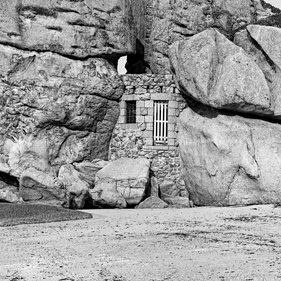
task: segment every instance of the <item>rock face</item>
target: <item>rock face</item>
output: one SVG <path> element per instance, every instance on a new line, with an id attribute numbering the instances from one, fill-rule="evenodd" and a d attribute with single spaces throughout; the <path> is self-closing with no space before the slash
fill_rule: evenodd
<path id="1" fill-rule="evenodd" d="M 104 207 L 119 208 L 125 208 L 127 207 L 127 203 L 126 199 L 122 196 L 117 189 L 117 185 L 115 180 L 110 178 L 102 178 L 98 180 L 97 179 L 94 190 L 90 190 L 90 198 L 89 203 L 94 207 L 100 208 Z"/>
<path id="2" fill-rule="evenodd" d="M 108 204 L 104 203 L 103 205 L 107 205 L 112 206 L 112 201 L 118 202 L 118 206 L 124 206 L 124 201 L 119 203 L 121 197 L 125 199 L 126 205 L 137 205 L 143 199 L 147 187 L 149 182 L 149 174 L 150 162 L 148 159 L 142 158 L 135 159 L 131 158 L 121 158 L 117 160 L 112 162 L 96 173 L 96 185 L 94 189 L 90 191 L 92 196 L 94 192 L 93 203 L 95 206 L 96 196 L 97 193 L 106 194 L 111 193 L 110 198 L 114 195 L 114 199 L 110 199 Z"/>
<path id="3" fill-rule="evenodd" d="M 281 177 L 280 173 L 281 165 L 280 149 L 281 145 L 281 129 L 280 125 L 256 119 L 245 118 L 234 115 L 225 115 L 215 110 L 208 108 L 203 108 L 202 105 L 193 109 L 189 108 L 184 110 L 180 117 L 179 124 L 179 139 L 181 154 L 183 165 L 183 176 L 192 201 L 197 205 L 214 205 L 218 206 L 277 203 L 281 201 L 281 194 L 280 183 Z"/>
<path id="4" fill-rule="evenodd" d="M 145 59 L 148 63 L 153 73 L 163 74 L 170 73 L 170 65 L 168 56 L 169 50 L 169 46 L 176 41 L 186 39 L 211 27 L 216 28 L 229 39 L 233 39 L 235 32 L 249 24 L 254 23 L 272 14 L 270 10 L 264 10 L 260 0 L 215 0 L 211 1 L 207 0 L 194 0 L 188 1 L 182 0 L 172 1 L 144 0 L 140 1 L 134 0 L 133 2 L 142 2 L 142 6 L 145 11 L 141 13 L 134 12 L 136 21 L 142 30 L 147 30 L 146 33 L 138 32 L 138 39 L 143 43 L 145 54 Z M 138 20 L 140 16 L 143 20 Z M 144 18 L 145 24 L 143 22 Z"/>
<path id="5" fill-rule="evenodd" d="M 54 176 L 41 171 L 39 171 L 34 168 L 29 168 L 22 172 L 20 179 L 20 185 L 19 194 L 23 200 L 28 202 L 45 204 L 59 206 L 69 207 L 69 203 L 67 191 L 65 189 L 63 183 Z"/>
<path id="6" fill-rule="evenodd" d="M 50 51 L 64 55 L 85 58 L 89 56 L 110 57 L 115 60 L 120 56 L 135 52 L 134 30 L 132 27 L 132 22 L 130 10 L 130 1 L 126 0 L 113 0 L 105 1 L 93 0 L 71 1 L 73 0 L 59 1 L 53 0 L 49 1 L 37 0 L 12 1 L 2 0 L 0 6 L 0 42 L 18 47 L 24 49 L 40 51 Z"/>
<path id="7" fill-rule="evenodd" d="M 123 84 L 115 69 L 105 59 L 88 59 L 84 61 L 73 60 L 51 53 L 24 52 L 12 47 L 0 45 L 1 69 L 0 96 L 1 94 L 0 113 L 1 120 L 0 125 L 1 129 L 0 138 L 1 171 L 19 178 L 22 172 L 32 166 L 40 171 L 53 174 L 58 171 L 59 167 L 65 164 L 98 158 L 106 158 L 112 131 L 117 120 L 119 112 L 118 100 L 123 91 Z"/>
<path id="8" fill-rule="evenodd" d="M 70 199 L 70 207 L 73 209 L 81 209 L 84 207 L 85 203 L 89 196 L 89 194 L 90 184 L 84 180 L 83 179 L 82 174 L 77 171 L 74 167 L 73 165 L 69 164 L 61 166 L 61 167 L 59 171 L 58 178 L 61 182 L 63 182 L 68 193 L 71 198 Z"/>
<path id="9" fill-rule="evenodd" d="M 273 117 L 280 118 L 281 110 L 281 98 L 279 93 L 281 85 L 281 67 L 280 59 L 278 55 L 280 51 L 281 32 L 280 28 L 255 25 L 248 25 L 246 30 L 242 30 L 236 33 L 235 36 L 234 42 L 245 50 L 250 58 L 254 60 L 261 70 L 267 82 L 270 91 L 271 101 L 271 110 L 273 113 Z"/>
<path id="10" fill-rule="evenodd" d="M 188 40 L 177 42 L 171 47 L 170 58 L 180 87 L 185 93 L 200 102 L 211 107 L 268 116 L 275 118 L 280 118 L 281 110 L 281 104 L 279 90 L 281 85 L 280 64 L 278 55 L 281 38 L 281 32 L 279 28 L 254 25 L 249 25 L 246 30 L 237 34 L 235 42 L 243 47 L 243 49 L 233 43 L 216 30 L 210 29 L 194 36 Z M 255 47 L 258 42 L 259 48 Z"/>
<path id="11" fill-rule="evenodd" d="M 118 57 L 135 53 L 136 33 L 132 19 L 132 9 L 130 0 L 91 1 L 87 0 L 45 1 L 39 0 L 9 1 L 3 0 L 0 4 L 0 146 L 0 170 L 7 178 L 14 177 L 20 182 L 20 186 L 12 191 L 19 192 L 25 201 L 48 202 L 52 201 L 77 208 L 83 207 L 87 194 L 86 190 L 93 187 L 95 175 L 98 169 L 91 161 L 98 158 L 107 161 L 110 138 L 119 114 L 119 100 L 123 93 L 124 85 L 116 70 L 116 64 Z M 57 178 L 59 171 L 62 182 Z M 69 178 L 74 179 L 70 184 Z"/>

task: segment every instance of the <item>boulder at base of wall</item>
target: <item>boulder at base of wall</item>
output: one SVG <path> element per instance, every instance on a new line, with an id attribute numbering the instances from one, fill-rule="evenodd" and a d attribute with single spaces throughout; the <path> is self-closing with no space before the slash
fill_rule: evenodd
<path id="1" fill-rule="evenodd" d="M 88 199 L 89 195 L 90 184 L 87 181 L 83 180 L 83 177 L 81 173 L 76 170 L 75 169 L 72 164 L 62 165 L 59 171 L 58 178 L 64 184 L 66 189 L 69 194 L 70 198 L 70 207 L 73 209 L 81 209 L 85 206 L 85 201 Z M 91 185 L 95 184 L 94 183 L 93 181 Z"/>
<path id="2" fill-rule="evenodd" d="M 160 191 L 161 197 L 162 199 L 166 197 L 174 197 L 179 196 L 184 197 L 188 197 L 188 193 L 186 189 L 182 186 L 177 185 L 175 182 L 167 180 L 160 184 Z"/>
<path id="3" fill-rule="evenodd" d="M 116 189 L 119 194 L 126 200 L 127 204 L 133 206 L 139 204 L 145 195 L 146 189 L 149 183 L 149 179 L 150 161 L 145 158 L 139 158 L 135 159 L 129 158 L 121 158 L 117 160 L 110 163 L 101 170 L 96 174 L 96 183 L 98 184 L 100 180 L 105 179 L 113 179 L 116 184 Z M 104 190 L 107 186 L 107 185 L 103 188 L 101 183 L 97 186 Z M 95 192 L 96 186 L 91 192 Z"/>
<path id="4" fill-rule="evenodd" d="M 174 207 L 180 207 L 184 208 L 184 207 L 188 208 L 190 207 L 189 200 L 189 196 L 188 192 L 184 186 L 185 185 L 177 185 L 175 182 L 171 181 L 164 181 L 164 182 L 160 184 L 160 195 L 161 199 L 165 201 L 168 204 Z"/>
<path id="5" fill-rule="evenodd" d="M 169 207 L 176 208 L 190 208 L 190 204 L 191 205 L 188 197 L 174 196 L 166 196 L 164 200 L 168 205 L 169 203 Z"/>
<path id="6" fill-rule="evenodd" d="M 95 187 L 94 189 L 90 190 L 90 198 L 88 202 L 88 203 L 94 207 L 103 208 L 103 207 L 120 208 L 125 208 L 127 207 L 127 203 L 125 199 L 117 190 L 116 182 L 114 179 L 106 178 L 101 178 L 96 182 Z"/>
<path id="7" fill-rule="evenodd" d="M 137 206 L 135 207 L 138 209 L 160 209 L 167 208 L 168 206 L 168 204 L 164 202 L 164 201 L 159 198 L 154 196 L 151 196 L 149 197 L 143 201 Z"/>
<path id="8" fill-rule="evenodd" d="M 96 173 L 107 165 L 110 162 L 103 160 L 99 159 L 95 159 L 92 161 L 85 161 L 77 163 L 73 163 L 73 165 L 78 172 L 80 172 L 80 176 L 79 177 L 87 182 L 90 186 L 90 188 L 93 188 L 94 186 Z"/>
<path id="9" fill-rule="evenodd" d="M 280 188 L 281 176 L 280 172 L 281 168 L 281 125 L 260 120 L 241 117 L 236 115 L 224 115 L 213 109 L 200 105 L 185 109 L 181 114 L 179 120 L 179 136 L 180 154 L 183 165 L 183 169 L 182 174 L 191 199 L 195 205 L 216 206 L 227 206 L 257 204 L 272 204 L 281 202 L 281 190 Z"/>
<path id="10" fill-rule="evenodd" d="M 59 179 L 52 175 L 39 171 L 34 168 L 29 168 L 22 173 L 20 179 L 20 183 L 19 194 L 23 199 L 25 201 L 33 203 L 45 204 L 57 206 L 69 207 L 69 199 L 67 195 L 67 192 L 64 187 L 63 183 L 59 181 Z"/>

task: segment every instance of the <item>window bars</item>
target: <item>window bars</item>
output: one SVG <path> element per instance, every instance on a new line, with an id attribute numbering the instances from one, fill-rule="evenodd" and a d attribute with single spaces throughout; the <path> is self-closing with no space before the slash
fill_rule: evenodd
<path id="1" fill-rule="evenodd" d="M 136 101 L 127 101 L 126 104 L 126 123 L 136 123 Z"/>
<path id="2" fill-rule="evenodd" d="M 154 101 L 154 123 L 153 134 L 154 144 L 167 144 L 168 136 L 168 101 Z"/>

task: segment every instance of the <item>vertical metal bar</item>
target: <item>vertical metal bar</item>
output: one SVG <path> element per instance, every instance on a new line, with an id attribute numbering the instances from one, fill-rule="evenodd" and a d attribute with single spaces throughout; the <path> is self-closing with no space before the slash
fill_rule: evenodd
<path id="1" fill-rule="evenodd" d="M 154 104 L 154 143 L 156 140 L 156 127 L 157 129 L 156 121 L 157 123 L 156 118 L 156 105 L 157 105 L 155 101 Z"/>
<path id="2" fill-rule="evenodd" d="M 160 130 L 159 125 L 160 125 L 159 121 L 160 117 L 160 105 L 158 101 L 157 104 L 157 141 L 159 141 L 159 136 Z"/>
<path id="3" fill-rule="evenodd" d="M 168 126 L 169 122 L 169 103 L 167 100 L 166 107 L 167 105 L 166 112 L 166 142 L 168 142 L 168 136 L 169 132 L 168 128 L 169 124 Z"/>
<path id="4" fill-rule="evenodd" d="M 165 101 L 164 106 L 164 119 L 163 117 L 164 121 L 163 119 L 164 123 L 163 121 L 164 131 L 163 135 L 164 137 L 164 142 L 166 142 L 167 138 L 166 123 L 167 112 L 166 111 L 167 105 Z"/>

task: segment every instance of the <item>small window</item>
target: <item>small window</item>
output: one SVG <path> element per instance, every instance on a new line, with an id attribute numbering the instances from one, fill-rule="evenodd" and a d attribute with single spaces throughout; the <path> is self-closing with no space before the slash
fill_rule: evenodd
<path id="1" fill-rule="evenodd" d="M 154 140 L 154 144 L 167 144 L 168 136 L 168 101 L 155 101 L 154 104 L 154 125 L 153 130 Z"/>
<path id="2" fill-rule="evenodd" d="M 136 123 L 136 101 L 127 101 L 126 104 L 126 123 Z"/>

